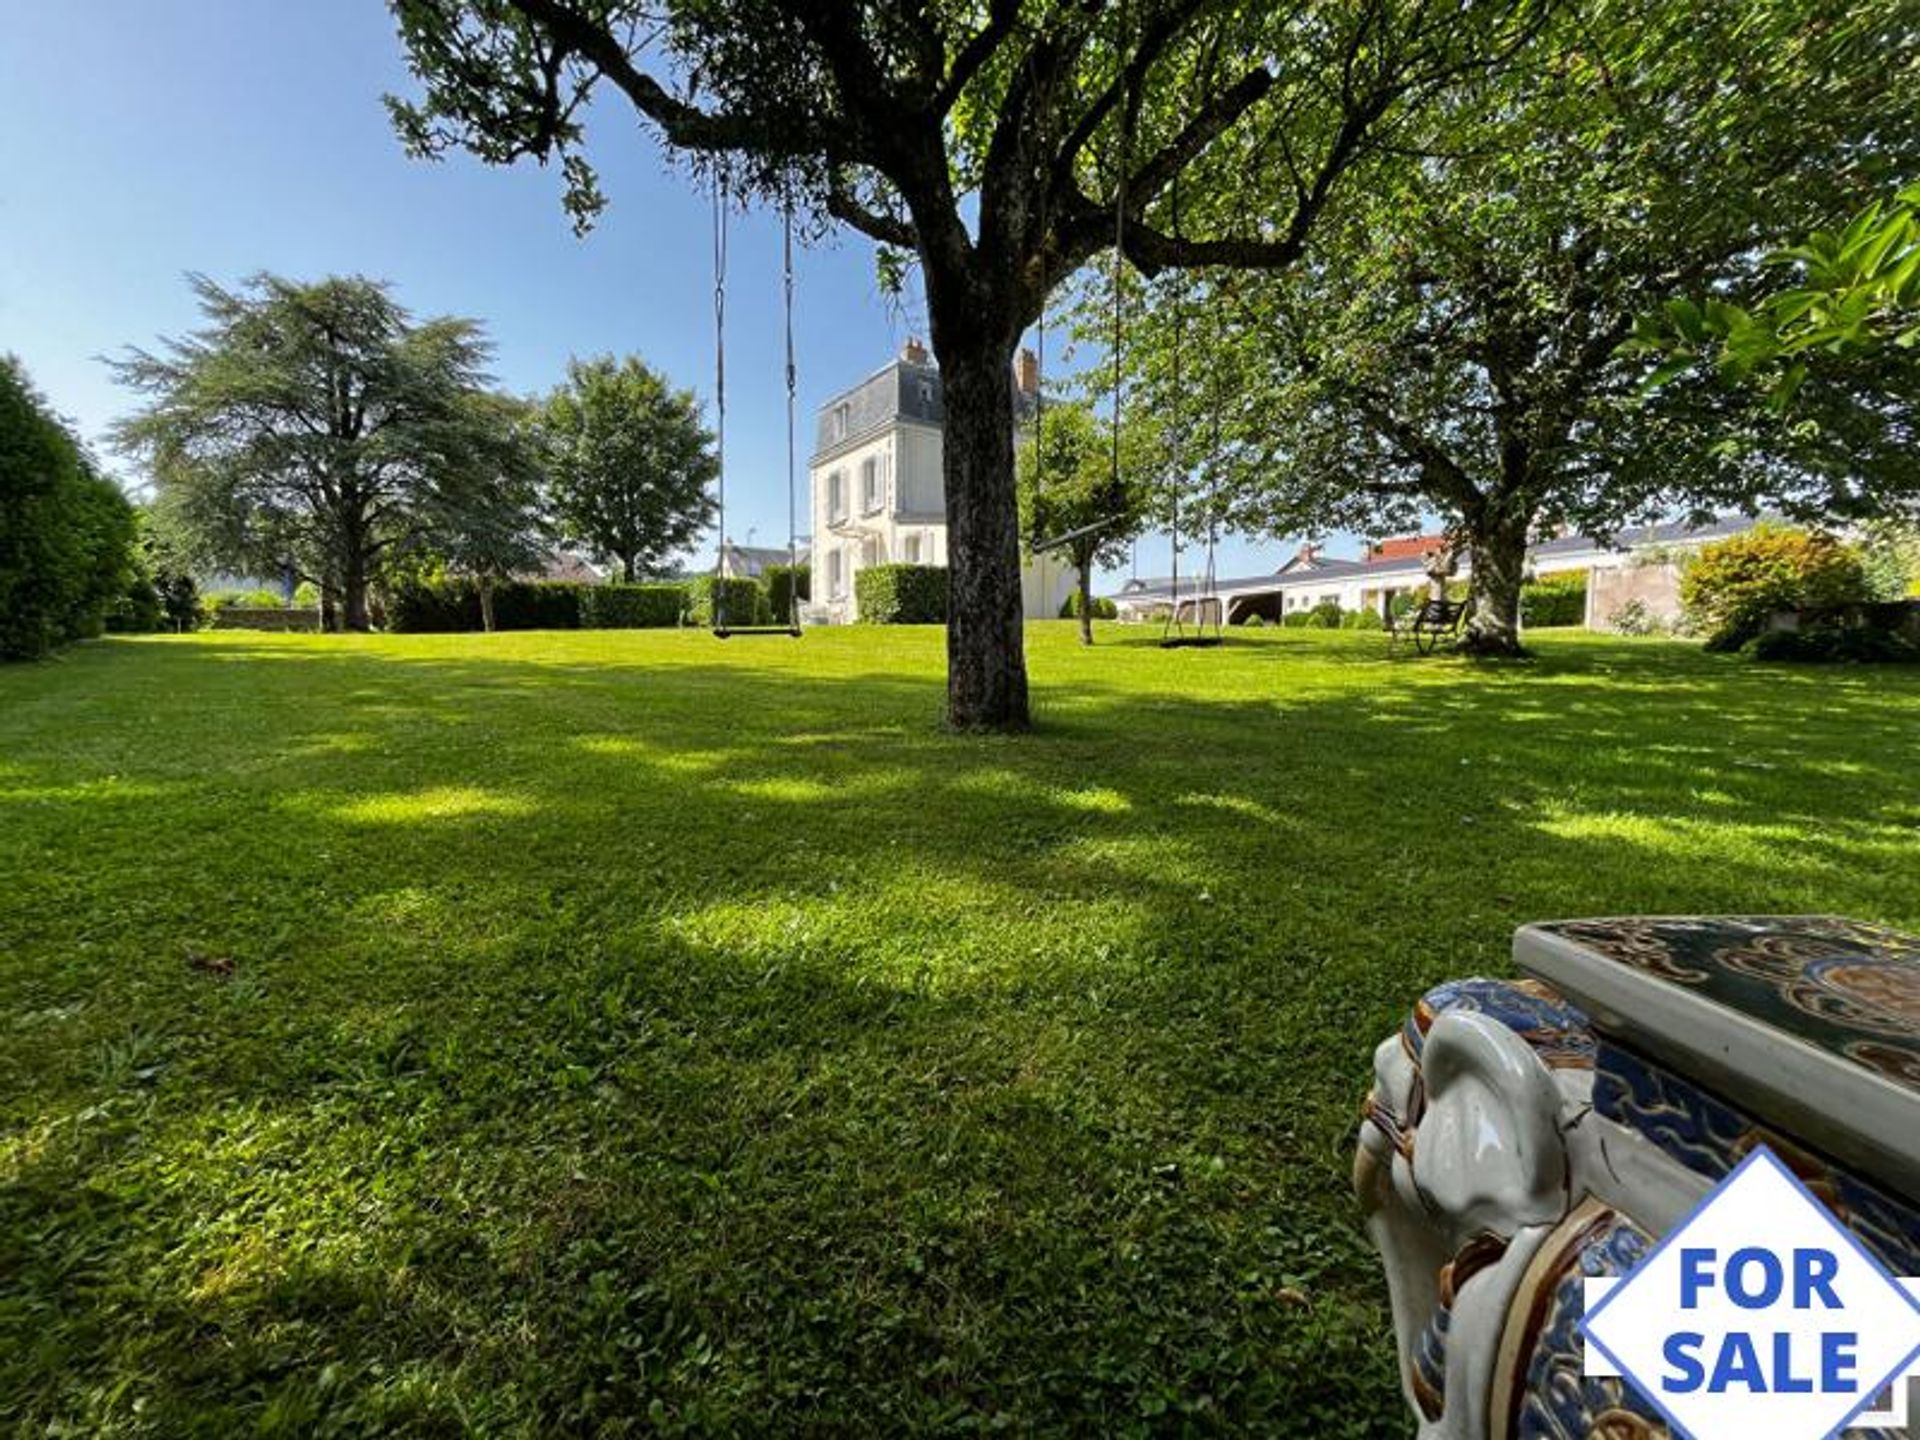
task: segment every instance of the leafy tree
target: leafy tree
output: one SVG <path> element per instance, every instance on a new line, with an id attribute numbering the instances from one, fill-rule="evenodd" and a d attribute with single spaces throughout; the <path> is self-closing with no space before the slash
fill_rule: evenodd
<path id="1" fill-rule="evenodd" d="M 1826 368 L 1861 360 L 1885 362 L 1889 352 L 1920 346 L 1920 184 L 1902 189 L 1890 203 L 1879 199 L 1858 211 L 1841 231 L 1816 230 L 1802 242 L 1769 255 L 1769 264 L 1798 270 L 1797 283 L 1762 292 L 1749 307 L 1725 299 L 1678 297 L 1640 321 L 1632 349 L 1668 357 L 1648 380 L 1655 387 L 1704 363 L 1730 384 L 1763 384 L 1775 412 L 1786 412 L 1812 367 Z"/>
<path id="2" fill-rule="evenodd" d="M 617 561 L 626 583 L 663 570 L 672 556 L 690 546 L 711 522 L 715 509 L 708 490 L 719 474 L 713 435 L 704 424 L 693 392 L 673 390 L 664 377 L 633 356 L 621 361 L 603 357 L 569 363 L 567 380 L 547 401 L 543 418 L 552 510 L 568 537 L 588 547 L 597 559 Z"/>
<path id="3" fill-rule="evenodd" d="M 450 483 L 437 483 L 426 506 L 428 526 L 422 542 L 452 573 L 472 576 L 478 593 L 483 629 L 495 630 L 494 596 L 496 585 L 517 575 L 540 571 L 548 557 L 551 537 L 542 506 L 541 442 L 536 433 L 537 407 L 505 395 L 478 392 L 470 397 L 476 461 L 487 466 L 486 483 L 474 484 L 466 472 L 453 475 Z"/>
<path id="4" fill-rule="evenodd" d="M 134 523 L 132 509 L 116 485 L 98 473 L 89 455 L 33 388 L 16 360 L 0 355 L 0 658 L 34 658 L 73 640 L 99 634 L 110 610 L 124 598 L 133 576 Z"/>
<path id="5" fill-rule="evenodd" d="M 262 273 L 234 291 L 200 275 L 190 278 L 207 326 L 154 352 L 134 349 L 113 367 L 119 381 L 151 397 L 145 408 L 115 426 L 116 443 L 151 467 L 168 524 L 186 539 L 197 562 L 272 573 L 288 569 L 317 584 L 348 630 L 369 628 L 368 588 L 386 558 L 420 544 L 456 494 L 481 495 L 494 478 L 498 432 L 474 398 L 485 382 L 486 343 L 476 322 L 447 316 L 416 322 L 382 284 L 359 277 L 334 277 L 308 284 Z"/>
<path id="6" fill-rule="evenodd" d="M 1281 276 L 1215 277 L 1208 296 L 1231 330 L 1217 346 L 1176 345 L 1167 297 L 1154 302 L 1131 350 L 1145 405 L 1164 410 L 1190 389 L 1227 397 L 1223 465 L 1232 475 L 1235 523 L 1265 532 L 1373 531 L 1423 524 L 1435 513 L 1469 545 L 1475 606 L 1467 647 L 1487 654 L 1519 651 L 1519 601 L 1529 540 L 1565 527 L 1605 534 L 1648 514 L 1770 504 L 1813 510 L 1835 504 L 1841 473 L 1896 475 L 1902 463 L 1893 422 L 1871 445 L 1863 423 L 1846 432 L 1847 467 L 1769 446 L 1728 447 L 1729 428 L 1752 430 L 1743 400 L 1708 386 L 1672 386 L 1645 403 L 1646 358 L 1620 350 L 1639 316 L 1675 292 L 1756 284 L 1765 251 L 1920 157 L 1920 110 L 1883 75 L 1913 55 L 1911 31 L 1892 16 L 1840 1 L 1735 0 L 1709 7 L 1658 0 L 1592 0 L 1557 10 L 1530 66 L 1489 77 L 1469 100 L 1401 131 L 1411 156 L 1376 168 L 1323 216 L 1312 259 Z"/>
<path id="7" fill-rule="evenodd" d="M 1031 444 L 1021 446 L 1018 458 L 1021 505 L 1033 541 L 1065 539 L 1058 547 L 1077 571 L 1081 643 L 1092 645 L 1092 576 L 1096 564 L 1121 564 L 1146 518 L 1146 496 L 1140 465 L 1114 461 L 1111 428 L 1102 424 L 1085 404 L 1046 405 Z"/>
<path id="8" fill-rule="evenodd" d="M 1209 0 L 1135 0 L 1127 6 L 1003 0 L 967 5 L 908 0 L 739 0 L 725 5 L 678 0 L 391 0 L 421 95 L 389 104 L 405 144 L 424 156 L 462 145 L 490 162 L 562 157 L 570 212 L 584 226 L 605 202 L 583 149 L 591 95 L 610 85 L 667 145 L 730 197 L 758 196 L 849 225 L 919 264 L 945 393 L 944 480 L 952 573 L 947 718 L 956 727 L 1021 729 L 1028 721 L 1009 367 L 1018 341 L 1058 284 L 1115 241 L 1137 267 L 1291 265 L 1341 176 L 1367 156 L 1384 127 L 1503 55 L 1526 34 L 1539 7 L 1528 0 L 1327 0 L 1306 19 L 1293 8 Z M 1252 169 L 1287 177 L 1260 205 L 1195 212 L 1190 227 L 1173 225 L 1167 202 L 1174 178 L 1190 171 L 1232 176 Z"/>

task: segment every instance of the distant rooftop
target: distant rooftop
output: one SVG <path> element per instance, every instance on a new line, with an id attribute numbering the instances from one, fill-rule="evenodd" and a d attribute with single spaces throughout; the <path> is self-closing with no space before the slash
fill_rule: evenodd
<path id="1" fill-rule="evenodd" d="M 897 421 L 905 420 L 940 428 L 945 421 L 941 375 L 928 350 L 916 340 L 910 340 L 898 356 L 856 385 L 831 397 L 819 408 L 813 459 L 859 443 Z M 1017 419 L 1030 415 L 1039 376 L 1030 352 L 1022 351 L 1016 370 L 1021 382 L 1009 381 L 1015 386 Z"/>

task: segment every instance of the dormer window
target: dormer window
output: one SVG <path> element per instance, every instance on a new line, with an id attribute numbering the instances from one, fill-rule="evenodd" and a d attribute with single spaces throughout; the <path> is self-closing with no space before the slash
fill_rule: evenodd
<path id="1" fill-rule="evenodd" d="M 835 406 L 831 413 L 830 428 L 831 439 L 835 442 L 843 441 L 847 436 L 850 425 L 850 404 L 842 403 Z"/>

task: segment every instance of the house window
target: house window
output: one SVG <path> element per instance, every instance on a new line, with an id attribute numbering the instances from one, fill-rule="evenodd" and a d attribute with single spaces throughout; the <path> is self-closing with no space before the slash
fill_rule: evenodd
<path id="1" fill-rule="evenodd" d="M 828 477 L 828 517 L 830 525 L 839 523 L 847 519 L 847 502 L 845 490 L 845 475 L 837 470 L 830 473 Z"/>
<path id="2" fill-rule="evenodd" d="M 917 534 L 910 534 L 904 538 L 904 559 L 907 564 L 921 564 L 921 537 Z"/>
<path id="3" fill-rule="evenodd" d="M 882 562 L 877 538 L 868 537 L 862 541 L 861 550 L 861 566 L 868 567 L 877 565 Z"/>
<path id="4" fill-rule="evenodd" d="M 846 591 L 845 568 L 845 559 L 841 549 L 835 548 L 828 553 L 828 573 L 830 598 L 837 600 L 844 598 Z"/>
<path id="5" fill-rule="evenodd" d="M 881 508 L 881 487 L 879 481 L 879 466 L 877 457 L 870 456 L 861 462 L 861 493 L 862 509 L 864 513 L 871 513 Z"/>

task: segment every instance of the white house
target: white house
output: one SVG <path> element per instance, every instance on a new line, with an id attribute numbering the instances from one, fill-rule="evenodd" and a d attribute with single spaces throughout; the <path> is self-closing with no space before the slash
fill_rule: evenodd
<path id="1" fill-rule="evenodd" d="M 816 445 L 810 463 L 812 560 L 812 618 L 819 623 L 844 623 L 857 619 L 855 576 L 867 566 L 895 563 L 946 566 L 948 558 L 942 463 L 943 415 L 940 375 L 924 346 L 910 340 L 897 358 L 854 387 L 830 399 L 819 411 Z M 1023 608 L 1027 619 L 1055 618 L 1074 586 L 1074 571 L 1054 556 L 1026 557 L 1022 574 Z M 1024 350 L 1014 372 L 1017 414 L 1031 415 L 1038 387 L 1037 365 Z"/>
<path id="2" fill-rule="evenodd" d="M 1635 601 L 1652 617 L 1670 621 L 1678 616 L 1678 556 L 1705 544 L 1747 530 L 1756 522 L 1744 517 L 1723 517 L 1702 526 L 1674 523 L 1628 529 L 1608 541 L 1575 535 L 1543 541 L 1528 549 L 1527 572 L 1535 577 L 1581 572 L 1587 576 L 1587 628 L 1607 628 L 1616 610 Z M 1346 610 L 1380 610 L 1396 593 L 1426 594 L 1425 556 L 1445 542 L 1438 535 L 1405 537 L 1369 545 L 1364 559 L 1327 559 L 1312 545 L 1292 556 L 1275 574 L 1218 581 L 1214 587 L 1228 623 L 1239 623 L 1257 615 L 1269 620 L 1331 602 Z M 1132 580 L 1113 596 L 1122 619 L 1140 620 L 1167 615 L 1175 600 L 1172 583 L 1165 579 Z M 1197 581 L 1182 577 L 1178 597 L 1183 613 L 1191 612 L 1201 594 Z M 1470 562 L 1462 555 L 1457 579 L 1470 575 Z"/>

